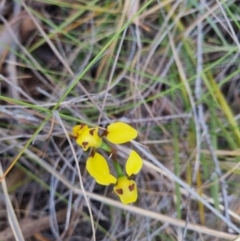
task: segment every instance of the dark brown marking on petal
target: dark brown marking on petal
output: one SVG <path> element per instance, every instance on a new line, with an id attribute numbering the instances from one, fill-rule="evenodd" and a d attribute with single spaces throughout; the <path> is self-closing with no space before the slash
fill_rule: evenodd
<path id="1" fill-rule="evenodd" d="M 88 142 L 83 142 L 82 145 L 85 149 L 88 144 Z"/>
<path id="2" fill-rule="evenodd" d="M 89 132 L 91 136 L 92 135 L 93 137 L 95 129 L 91 129 Z"/>
<path id="3" fill-rule="evenodd" d="M 78 137 L 71 134 L 69 134 L 70 138 L 72 138 L 76 140 L 77 138 Z"/>
<path id="4" fill-rule="evenodd" d="M 129 186 L 128 185 L 129 191 L 133 191 L 135 188 L 135 184 L 133 182 L 133 184 Z"/>
<path id="5" fill-rule="evenodd" d="M 90 158 L 91 156 L 93 158 L 95 155 L 95 151 L 94 148 L 90 154 Z"/>
<path id="6" fill-rule="evenodd" d="M 86 124 L 80 124 L 80 125 L 79 129 L 83 129 L 85 125 Z"/>
<path id="7" fill-rule="evenodd" d="M 119 193 L 117 194 L 122 195 L 123 194 L 123 190 L 121 189 L 116 189 L 116 193 Z"/>
<path id="8" fill-rule="evenodd" d="M 102 133 L 102 136 L 107 136 L 108 135 L 108 131 L 107 130 L 103 130 L 105 131 Z"/>

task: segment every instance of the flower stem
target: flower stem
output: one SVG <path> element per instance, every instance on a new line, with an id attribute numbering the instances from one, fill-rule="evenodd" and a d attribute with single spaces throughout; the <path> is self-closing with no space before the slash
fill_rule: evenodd
<path id="1" fill-rule="evenodd" d="M 117 161 L 113 160 L 113 164 L 118 177 L 118 178 L 124 176 L 125 176 L 122 169 L 120 165 Z"/>
<path id="2" fill-rule="evenodd" d="M 111 145 L 110 147 L 107 143 L 106 144 L 103 140 L 102 142 L 101 145 L 102 146 L 98 147 L 106 151 L 111 153 L 112 151 Z"/>

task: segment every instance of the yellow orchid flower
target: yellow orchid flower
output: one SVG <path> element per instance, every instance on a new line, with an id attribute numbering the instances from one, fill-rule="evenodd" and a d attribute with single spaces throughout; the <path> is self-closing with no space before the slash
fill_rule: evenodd
<path id="1" fill-rule="evenodd" d="M 85 124 L 82 124 L 74 126 L 72 130 L 73 136 L 76 140 L 77 144 L 78 144 L 82 147 L 84 151 L 87 151 L 89 147 L 99 148 L 99 147 L 111 153 L 111 149 L 108 144 L 107 144 L 103 141 L 103 137 L 99 137 L 98 132 L 98 127 L 94 128 L 90 128 L 86 125 Z M 136 130 L 129 125 L 125 123 L 121 122 L 116 122 L 107 126 L 107 128 L 105 132 L 104 131 L 102 136 L 105 136 L 108 141 L 114 144 L 122 144 L 132 140 L 138 136 L 137 130 Z"/>
<path id="2" fill-rule="evenodd" d="M 114 192 L 118 195 L 120 199 L 123 204 L 127 204 L 132 203 L 136 201 L 138 196 L 136 182 L 132 180 L 130 180 L 125 176 L 123 176 L 118 178 L 117 183 L 114 188 Z"/>
<path id="3" fill-rule="evenodd" d="M 130 141 L 136 138 L 138 134 L 137 130 L 125 123 L 121 122 L 116 122 L 107 126 L 106 132 L 107 130 L 106 138 L 108 141 L 114 144 L 122 144 Z"/>
<path id="4" fill-rule="evenodd" d="M 72 132 L 74 137 L 76 138 L 80 136 L 84 131 L 88 129 L 88 126 L 84 124 L 79 124 L 81 125 L 77 125 L 72 128 Z"/>
<path id="5" fill-rule="evenodd" d="M 98 128 L 90 128 L 86 125 L 82 124 L 81 125 L 77 125 L 72 128 L 73 135 L 76 139 L 77 144 L 81 146 L 85 152 L 86 151 L 87 151 L 89 147 L 92 147 L 97 148 L 101 146 L 102 142 L 102 138 L 99 137 L 98 132 Z"/>
<path id="6" fill-rule="evenodd" d="M 90 175 L 95 179 L 98 184 L 105 185 L 116 184 L 114 188 L 114 192 L 118 195 L 122 203 L 127 204 L 132 203 L 136 201 L 138 196 L 136 183 L 132 180 L 128 179 L 128 177 L 123 173 L 121 168 L 119 164 L 114 160 L 114 166 L 119 178 L 115 178 L 110 172 L 107 162 L 104 157 L 97 153 L 92 154 L 94 155 L 87 159 L 87 163 L 86 168 Z M 142 158 L 134 151 L 132 150 L 126 163 L 126 172 L 129 177 L 133 174 L 137 174 L 141 170 L 142 166 Z"/>

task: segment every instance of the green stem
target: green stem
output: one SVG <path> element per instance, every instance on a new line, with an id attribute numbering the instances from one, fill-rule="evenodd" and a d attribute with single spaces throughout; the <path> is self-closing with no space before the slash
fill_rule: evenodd
<path id="1" fill-rule="evenodd" d="M 113 152 L 113 148 L 106 143 L 102 141 L 102 143 L 100 147 L 98 147 L 110 153 L 111 153 Z"/>
<path id="2" fill-rule="evenodd" d="M 116 160 L 116 156 L 117 150 L 110 146 L 106 143 L 102 141 L 102 143 L 100 147 L 98 148 L 100 148 L 110 153 L 111 153 L 111 155 L 113 162 L 114 168 L 117 174 L 118 178 L 124 176 L 125 176 L 125 175 L 120 165 Z"/>
<path id="3" fill-rule="evenodd" d="M 119 163 L 115 160 L 113 160 L 113 164 L 118 177 L 118 178 L 124 176 L 125 176 L 125 175 Z"/>

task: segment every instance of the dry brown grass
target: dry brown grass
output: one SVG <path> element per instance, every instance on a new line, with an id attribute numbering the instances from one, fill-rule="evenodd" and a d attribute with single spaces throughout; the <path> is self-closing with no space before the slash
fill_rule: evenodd
<path id="1" fill-rule="evenodd" d="M 0 240 L 38 240 L 42 241 L 57 240 L 71 241 L 80 240 L 121 240 L 125 241 L 172 240 L 236 240 L 240 234 L 239 183 L 239 146 L 240 142 L 239 119 L 239 32 L 239 1 L 198 1 L 168 0 L 80 1 L 76 0 L 8 1 L 2 0 L 0 4 L 1 13 L 0 52 L 0 102 L 0 172 L 2 188 L 0 192 Z M 85 170 L 85 163 L 88 153 L 84 153 L 68 135 L 73 125 L 82 122 L 103 127 L 116 120 L 128 122 L 140 132 L 137 141 L 127 145 L 119 146 L 119 161 L 123 164 L 131 149 L 137 150 L 144 160 L 143 170 L 136 177 L 139 189 L 139 199 L 135 204 L 126 206 L 120 203 L 110 187 L 104 187 L 95 183 Z"/>

